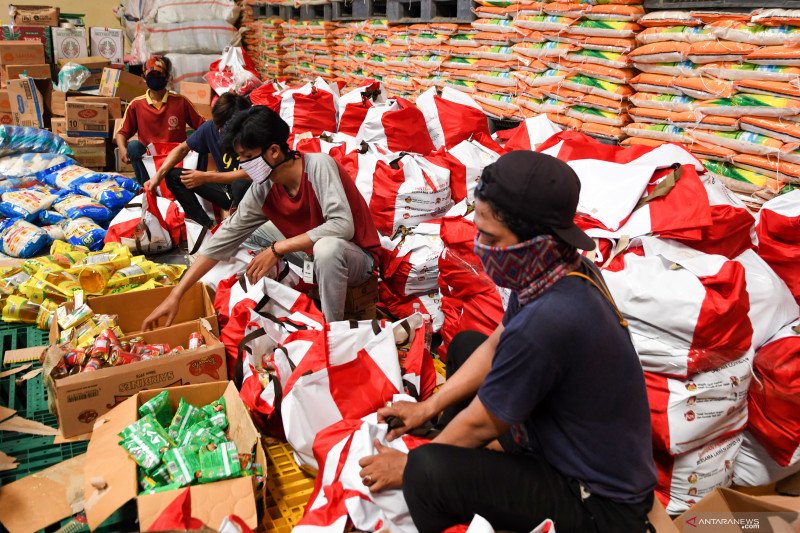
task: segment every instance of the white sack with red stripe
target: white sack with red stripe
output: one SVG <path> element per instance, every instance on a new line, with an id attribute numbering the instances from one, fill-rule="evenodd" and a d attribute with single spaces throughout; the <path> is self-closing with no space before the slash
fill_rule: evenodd
<path id="1" fill-rule="evenodd" d="M 251 309 L 251 319 L 245 328 L 244 335 L 240 342 L 235 374 L 241 397 L 254 421 L 262 433 L 280 435 L 280 422 L 273 417 L 279 412 L 284 388 L 288 383 L 294 370 L 302 361 L 308 352 L 318 345 L 322 336 L 323 324 L 299 312 L 283 318 L 270 317 Z"/>
<path id="2" fill-rule="evenodd" d="M 289 126 L 292 133 L 298 134 L 310 131 L 314 135 L 319 135 L 325 132 L 337 132 L 338 91 L 325 82 L 322 78 L 317 78 L 313 83 L 309 82 L 300 87 L 290 88 L 278 93 L 277 97 L 280 101 L 279 108 L 275 109 Z"/>
<path id="3" fill-rule="evenodd" d="M 562 131 L 561 127 L 551 121 L 544 113 L 527 119 L 515 128 L 508 141 L 504 144 L 504 148 L 509 151 L 516 150 L 535 150 L 545 141 L 554 135 Z"/>
<path id="4" fill-rule="evenodd" d="M 425 155 L 433 152 L 435 148 L 428 132 L 424 115 L 419 109 L 405 99 L 397 98 L 371 107 L 356 135 L 359 142 L 375 143 L 386 147 L 393 152 L 411 152 Z"/>
<path id="5" fill-rule="evenodd" d="M 376 227 L 383 235 L 392 236 L 402 227 L 412 228 L 420 224 L 443 216 L 453 204 L 451 197 L 450 182 L 450 171 L 445 163 L 435 155 L 426 156 L 404 153 L 389 162 L 384 162 L 389 155 L 379 155 L 376 150 L 374 172 L 371 176 L 360 169 L 356 175 L 356 185 L 367 202 Z"/>
<path id="6" fill-rule="evenodd" d="M 645 371 L 654 372 L 677 378 L 685 378 L 700 372 L 708 371 L 740 358 L 747 353 L 751 346 L 753 329 L 748 313 L 750 309 L 744 265 L 721 256 L 702 254 L 672 241 L 665 241 L 650 237 L 642 237 L 644 256 L 629 253 L 624 256 L 624 269 L 617 271 L 604 271 L 604 277 L 619 308 L 628 321 L 633 342 Z"/>
<path id="7" fill-rule="evenodd" d="M 743 441 L 743 435 L 738 433 L 729 437 L 718 439 L 698 448 L 678 456 L 656 453 L 655 457 L 658 474 L 656 494 L 667 512 L 672 515 L 683 513 L 717 488 L 731 486 L 734 464 Z"/>
<path id="8" fill-rule="evenodd" d="M 383 254 L 382 276 L 385 284 L 389 285 L 395 293 L 407 296 L 420 293 L 426 293 L 437 289 L 439 272 L 438 265 L 439 257 L 443 249 L 443 243 L 440 236 L 440 223 L 434 222 L 420 224 L 407 231 L 402 231 L 393 240 L 386 237 L 381 238 L 382 246 L 388 252 Z"/>
<path id="9" fill-rule="evenodd" d="M 451 148 L 479 133 L 490 135 L 487 118 L 480 105 L 464 92 L 448 87 L 444 87 L 440 97 L 435 87 L 431 87 L 417 98 L 415 103 L 417 107 L 424 115 L 428 132 L 436 150 L 442 147 Z"/>
<path id="10" fill-rule="evenodd" d="M 375 105 L 381 105 L 386 103 L 387 99 L 385 90 L 382 83 L 374 80 L 367 80 L 359 87 L 341 96 L 339 100 L 338 117 L 338 121 L 339 125 L 338 132 L 352 136 L 356 136 L 367 116 L 368 110 Z"/>
<path id="11" fill-rule="evenodd" d="M 742 358 L 712 371 L 696 374 L 687 380 L 669 378 L 663 375 L 645 372 L 645 378 L 651 414 L 654 449 L 658 452 L 679 455 L 702 446 L 710 441 L 742 431 L 747 423 L 747 390 L 751 380 L 751 366 L 754 355 L 752 351 Z"/>
<path id="12" fill-rule="evenodd" d="M 169 154 L 179 143 L 166 142 L 150 143 L 142 160 L 149 177 L 153 178 L 161 168 Z M 199 154 L 193 151 L 189 151 L 182 161 L 175 165 L 174 169 L 183 169 L 192 170 L 197 169 L 198 165 Z M 158 189 L 161 196 L 174 200 L 174 197 L 167 187 L 166 180 L 162 180 Z"/>
<path id="13" fill-rule="evenodd" d="M 159 23 L 145 26 L 148 48 L 152 54 L 180 53 L 185 54 L 219 54 L 232 43 L 237 33 L 236 28 L 224 20 L 196 20 L 183 22 Z"/>
<path id="14" fill-rule="evenodd" d="M 403 318 L 411 315 L 415 312 L 428 314 L 431 318 L 433 332 L 440 332 L 445 319 L 442 308 L 442 296 L 438 288 L 428 293 L 408 295 L 397 294 L 385 283 L 381 282 L 378 286 L 379 295 L 378 308 L 392 317 Z"/>
<path id="15" fill-rule="evenodd" d="M 137 196 L 124 208 L 118 213 L 110 223 L 105 238 L 105 242 L 120 242 L 137 254 L 154 253 L 170 250 L 180 242 L 184 224 L 184 213 L 176 202 L 149 193 Z"/>
<path id="16" fill-rule="evenodd" d="M 350 419 L 341 421 L 319 432 L 313 445 L 315 464 L 319 464 L 319 472 L 315 481 L 315 488 L 307 506 L 305 515 L 293 529 L 294 533 L 344 533 L 349 522 L 355 529 L 368 532 L 386 531 L 404 533 L 417 533 L 413 523 L 401 489 L 394 489 L 373 493 L 364 485 L 360 476 L 359 460 L 379 453 L 374 443 L 378 441 L 381 446 L 405 453 L 427 441 L 406 435 L 390 442 L 386 440 L 387 425 L 377 421 L 377 414 L 371 413 L 362 419 Z M 389 400 L 402 401 L 414 401 L 404 395 L 397 395 Z"/>
<path id="17" fill-rule="evenodd" d="M 465 199 L 471 202 L 474 200 L 474 191 L 485 167 L 495 162 L 505 151 L 488 136 L 478 134 L 472 138 L 461 142 L 448 150 L 451 174 L 451 190 L 453 201 L 457 203 Z"/>
<path id="18" fill-rule="evenodd" d="M 800 462 L 800 320 L 784 328 L 772 339 L 758 350 L 754 362 L 754 379 L 749 392 L 748 401 L 750 417 L 748 428 L 751 434 L 765 450 L 777 466 L 786 467 Z"/>
<path id="19" fill-rule="evenodd" d="M 251 314 L 253 310 L 280 318 L 289 316 L 297 312 L 301 312 L 320 323 L 324 323 L 324 317 L 309 297 L 277 281 L 264 277 L 253 285 L 245 284 L 248 288 L 244 294 L 231 291 L 227 305 L 227 309 L 229 313 L 227 321 L 221 330 L 220 339 L 225 345 L 228 363 L 229 377 L 233 377 L 238 355 L 239 344 L 244 336 L 245 329 L 252 318 Z M 224 314 L 226 307 L 224 301 L 215 299 L 215 308 L 222 309 L 219 314 Z M 230 303 L 236 298 L 235 304 Z"/>
<path id="20" fill-rule="evenodd" d="M 233 0 L 215 0 L 199 2 L 195 0 L 156 0 L 152 15 L 157 23 L 176 23 L 192 21 L 224 20 L 234 25 L 239 15 L 240 9 Z"/>
<path id="21" fill-rule="evenodd" d="M 447 528 L 447 533 L 456 533 L 462 529 L 466 533 L 495 533 L 495 530 L 488 520 L 476 514 L 468 526 L 456 527 Z M 532 529 L 530 533 L 556 533 L 554 522 L 548 518 L 543 523 Z"/>
<path id="22" fill-rule="evenodd" d="M 781 195 L 765 203 L 759 213 L 759 218 L 757 227 L 758 243 L 758 253 L 773 269 L 789 287 L 797 302 L 800 303 L 800 250 L 800 190 L 795 190 L 786 194 Z"/>
<path id="23" fill-rule="evenodd" d="M 761 487 L 773 484 L 795 474 L 800 471 L 800 460 L 785 466 L 781 466 L 772 458 L 770 454 L 748 430 L 742 434 L 744 438 L 741 449 L 734 462 L 733 483 L 739 486 Z"/>
<path id="24" fill-rule="evenodd" d="M 245 247 L 240 247 L 235 255 L 226 261 L 221 261 L 202 278 L 201 282 L 212 287 L 215 292 L 215 308 L 217 312 L 221 327 L 223 327 L 231 315 L 233 306 L 245 297 L 247 293 L 252 287 L 244 273 L 251 260 L 255 256 L 255 252 Z M 300 273 L 299 268 L 281 259 L 266 277 L 277 281 L 284 285 L 293 288 L 297 287 L 300 282 Z"/>
<path id="25" fill-rule="evenodd" d="M 325 153 L 330 155 L 335 158 L 340 158 L 342 154 L 347 154 L 360 148 L 360 144 L 356 142 L 355 137 L 340 133 L 331 134 L 325 133 L 319 136 L 315 136 L 308 132 L 295 135 L 291 134 L 287 142 L 291 148 L 302 154 L 311 153 Z"/>
<path id="26" fill-rule="evenodd" d="M 324 344 L 305 357 L 295 370 L 283 392 L 281 411 L 285 435 L 294 450 L 300 464 L 318 468 L 312 453 L 314 438 L 323 429 L 342 420 L 359 418 L 376 411 L 396 394 L 417 392 L 419 399 L 427 398 L 435 389 L 436 378 L 430 353 L 425 349 L 423 320 L 419 313 L 398 322 L 384 325 L 376 321 L 359 323 L 341 322 L 329 324 L 324 333 Z M 403 353 L 405 367 L 401 367 L 399 346 L 404 346 Z"/>
<path id="27" fill-rule="evenodd" d="M 171 63 L 171 83 L 175 86 L 183 82 L 191 82 L 200 83 L 205 82 L 204 76 L 208 73 L 209 65 L 219 57 L 218 53 L 208 54 L 169 53 L 164 56 L 169 59 Z"/>

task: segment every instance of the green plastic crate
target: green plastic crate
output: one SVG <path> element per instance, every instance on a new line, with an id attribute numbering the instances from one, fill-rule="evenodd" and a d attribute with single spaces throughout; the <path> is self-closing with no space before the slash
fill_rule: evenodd
<path id="1" fill-rule="evenodd" d="M 28 326 L 26 334 L 26 347 L 43 346 L 49 345 L 49 331 L 40 330 L 35 326 Z"/>

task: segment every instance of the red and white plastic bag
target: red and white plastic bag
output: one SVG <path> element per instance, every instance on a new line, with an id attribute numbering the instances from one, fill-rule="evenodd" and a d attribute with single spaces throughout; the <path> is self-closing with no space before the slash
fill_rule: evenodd
<path id="1" fill-rule="evenodd" d="M 368 114 L 368 110 L 375 105 L 381 105 L 386 103 L 386 92 L 382 83 L 374 80 L 368 80 L 358 88 L 343 95 L 339 98 L 338 132 L 352 136 L 356 136 Z"/>
<path id="2" fill-rule="evenodd" d="M 135 253 L 142 254 L 163 252 L 171 249 L 179 244 L 184 227 L 184 214 L 176 202 L 160 197 L 156 197 L 154 193 L 148 193 L 137 196 L 124 208 L 117 215 L 110 223 L 105 238 L 105 242 L 119 242 L 131 249 Z"/>
<path id="3" fill-rule="evenodd" d="M 800 190 L 796 190 L 781 195 L 765 203 L 760 211 L 756 230 L 758 237 L 758 254 L 764 259 L 789 287 L 797 302 L 800 303 L 800 241 Z"/>
<path id="4" fill-rule="evenodd" d="M 143 157 L 142 161 L 147 171 L 150 178 L 154 178 L 169 154 L 180 143 L 162 142 L 157 143 L 152 143 L 147 146 L 147 151 Z M 174 168 L 179 169 L 196 170 L 198 165 L 199 154 L 191 150 Z M 174 197 L 167 187 L 165 179 L 159 185 L 159 192 L 162 196 L 170 199 L 174 199 Z"/>
<path id="5" fill-rule="evenodd" d="M 399 98 L 390 100 L 382 104 L 374 105 L 368 110 L 367 114 L 356 135 L 358 142 L 374 143 L 384 146 L 394 152 L 409 152 L 426 155 L 434 151 L 435 147 L 429 135 L 424 115 L 420 110 L 408 101 Z"/>
<path id="6" fill-rule="evenodd" d="M 437 93 L 436 87 L 432 87 L 420 95 L 415 103 L 424 116 L 430 137 L 436 149 L 443 147 L 451 148 L 479 133 L 490 135 L 487 118 L 479 104 L 464 92 L 447 87 L 442 90 L 441 97 Z"/>
<path id="7" fill-rule="evenodd" d="M 440 235 L 440 224 L 435 222 L 429 222 L 420 224 L 407 232 L 403 232 L 394 239 L 381 238 L 383 246 L 387 251 L 383 257 L 382 274 L 384 283 L 390 286 L 395 293 L 407 296 L 420 293 L 425 293 L 438 289 L 438 259 L 444 247 Z"/>
<path id="8" fill-rule="evenodd" d="M 314 82 L 310 82 L 300 87 L 286 89 L 274 96 L 274 103 L 270 107 L 280 114 L 281 118 L 288 124 L 292 133 L 297 134 L 308 132 L 318 136 L 324 132 L 337 132 L 338 94 L 338 89 L 333 88 L 321 78 L 317 78 Z"/>
<path id="9" fill-rule="evenodd" d="M 485 167 L 497 161 L 506 151 L 487 136 L 479 134 L 472 138 L 461 142 L 446 151 L 450 157 L 446 160 L 450 163 L 451 177 L 451 190 L 453 201 L 457 203 L 465 199 L 471 202 L 474 200 L 474 191 Z"/>
<path id="10" fill-rule="evenodd" d="M 770 453 L 750 431 L 744 431 L 743 436 L 743 443 L 734 463 L 733 482 L 736 486 L 751 487 L 761 487 L 771 485 L 788 477 L 800 472 L 800 461 L 795 461 L 787 465 L 781 465 L 777 463 Z"/>
<path id="11" fill-rule="evenodd" d="M 509 139 L 503 146 L 507 151 L 518 150 L 535 150 L 545 141 L 563 129 L 560 126 L 552 122 L 544 113 L 527 119 L 514 130 Z"/>

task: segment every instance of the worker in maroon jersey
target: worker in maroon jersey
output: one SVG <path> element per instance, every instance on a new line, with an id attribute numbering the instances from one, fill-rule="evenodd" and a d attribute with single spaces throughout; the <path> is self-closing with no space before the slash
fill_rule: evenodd
<path id="1" fill-rule="evenodd" d="M 143 329 L 150 329 L 164 316 L 168 326 L 175 317 L 182 295 L 219 261 L 229 259 L 246 239 L 263 250 L 251 261 L 246 273 L 251 282 L 257 281 L 273 270 L 278 260 L 284 257 L 291 262 L 303 261 L 309 253 L 313 258 L 314 281 L 319 287 L 322 311 L 328 321 L 343 320 L 347 287 L 364 284 L 370 277 L 381 253 L 379 237 L 366 203 L 348 173 L 330 155 L 318 153 L 300 155 L 290 150 L 287 143 L 290 127 L 273 111 L 261 105 L 237 114 L 226 126 L 225 149 L 233 148 L 239 159 L 241 167 L 250 177 L 252 184 L 233 215 L 225 220 L 209 240 L 205 241 L 196 260 L 170 295 L 143 323 Z"/>
<path id="2" fill-rule="evenodd" d="M 137 181 L 143 185 L 149 178 L 142 159 L 146 152 L 146 147 L 151 143 L 162 142 L 181 143 L 187 140 L 186 125 L 198 130 L 205 120 L 184 96 L 171 92 L 167 88 L 170 78 L 170 62 L 166 57 L 152 56 L 145 64 L 144 74 L 148 89 L 145 94 L 132 100 L 126 109 L 122 126 L 114 138 L 122 161 L 133 166 Z M 138 133 L 138 140 L 128 140 Z"/>

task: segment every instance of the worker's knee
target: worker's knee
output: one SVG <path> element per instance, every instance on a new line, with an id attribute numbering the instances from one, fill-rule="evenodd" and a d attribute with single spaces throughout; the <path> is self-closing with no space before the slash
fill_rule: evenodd
<path id="1" fill-rule="evenodd" d="M 314 262 L 318 265 L 335 263 L 342 261 L 345 241 L 334 237 L 323 237 L 316 242 L 313 247 Z"/>
<path id="2" fill-rule="evenodd" d="M 432 444 L 427 444 L 414 449 L 409 452 L 407 462 L 403 476 L 403 484 L 404 490 L 415 491 L 423 491 L 427 488 L 430 488 L 437 483 L 437 480 L 444 479 L 446 472 L 442 471 L 447 463 L 447 447 L 442 445 Z"/>
<path id="3" fill-rule="evenodd" d="M 146 153 L 146 147 L 140 141 L 136 140 L 130 140 L 127 145 L 127 152 L 129 157 L 135 159 L 141 159 Z"/>

